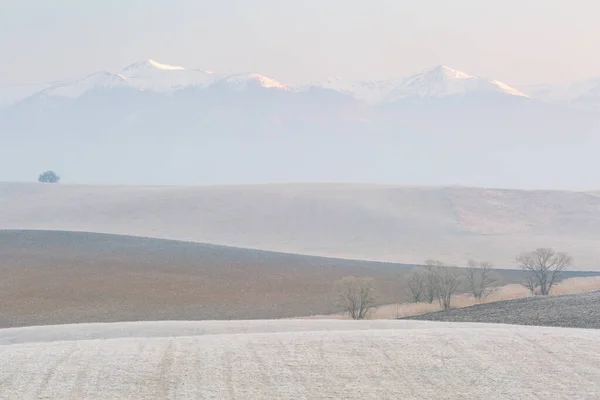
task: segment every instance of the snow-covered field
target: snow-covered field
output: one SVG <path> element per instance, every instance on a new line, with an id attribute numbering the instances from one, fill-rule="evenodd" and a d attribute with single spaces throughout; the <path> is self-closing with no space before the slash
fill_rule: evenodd
<path id="1" fill-rule="evenodd" d="M 15 183 L 0 183 L 0 229 L 43 229 L 98 232 L 190 241 L 312 255 L 419 264 L 430 257 L 463 266 L 469 258 L 489 261 L 500 267 L 514 267 L 517 254 L 540 247 L 550 247 L 572 254 L 576 269 L 598 270 L 600 256 L 600 197 L 589 193 L 565 191 L 529 191 L 455 187 L 416 187 L 385 185 L 330 184 L 253 185 L 202 187 L 165 187 L 50 185 Z"/>
<path id="2" fill-rule="evenodd" d="M 437 323 L 417 321 L 327 321 L 280 320 L 274 321 L 186 322 L 153 322 L 17 328 L 0 330 L 0 399 L 11 399 L 342 399 L 594 399 L 600 391 L 600 331 L 571 329 L 456 323 Z"/>

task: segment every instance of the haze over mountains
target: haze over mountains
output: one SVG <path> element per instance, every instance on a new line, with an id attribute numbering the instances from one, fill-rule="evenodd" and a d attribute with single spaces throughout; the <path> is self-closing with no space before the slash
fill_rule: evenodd
<path id="1" fill-rule="evenodd" d="M 104 71 L 57 84 L 0 109 L 0 138 L 7 151 L 0 160 L 0 180 L 29 180 L 48 167 L 59 171 L 67 181 L 83 183 L 166 184 L 225 184 L 283 182 L 369 182 L 441 185 L 455 184 L 491 187 L 593 189 L 598 183 L 580 171 L 599 167 L 593 150 L 600 142 L 599 87 L 594 80 L 567 88 L 515 88 L 503 83 L 441 66 L 405 78 L 356 83 L 331 78 L 307 85 L 290 85 L 254 72 L 229 75 L 198 69 L 188 69 L 147 60 L 113 72 Z"/>

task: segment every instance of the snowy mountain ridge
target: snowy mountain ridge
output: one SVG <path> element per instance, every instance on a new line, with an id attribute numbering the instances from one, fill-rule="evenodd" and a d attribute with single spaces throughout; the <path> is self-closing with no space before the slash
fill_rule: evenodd
<path id="1" fill-rule="evenodd" d="M 313 86 L 327 88 L 345 93 L 372 104 L 387 103 L 405 99 L 422 99 L 441 98 L 451 96 L 464 95 L 468 93 L 496 93 L 522 97 L 530 97 L 520 91 L 502 82 L 473 76 L 464 72 L 442 65 L 410 76 L 406 78 L 395 78 L 377 81 L 368 81 L 357 83 L 345 82 L 340 78 L 329 78 L 310 84 Z"/>
<path id="2" fill-rule="evenodd" d="M 126 88 L 131 87 L 129 80 L 124 76 L 118 73 L 104 72 L 98 72 L 79 79 L 57 84 L 38 93 L 38 96 L 43 97 L 59 97 L 75 99 L 81 96 L 85 93 L 93 89 L 107 89 Z"/>
<path id="3" fill-rule="evenodd" d="M 189 87 L 205 87 L 213 83 L 219 76 L 210 71 L 198 69 L 187 69 L 183 67 L 164 64 L 149 59 L 144 61 L 132 64 L 124 68 L 120 73 L 127 78 L 131 87 L 141 90 L 145 90 L 157 92 L 169 92 Z"/>
<path id="4" fill-rule="evenodd" d="M 395 78 L 386 80 L 361 82 L 347 82 L 339 78 L 330 78 L 304 85 L 289 85 L 258 73 L 245 73 L 229 75 L 217 74 L 203 69 L 187 69 L 181 66 L 164 64 L 148 59 L 128 66 L 116 72 L 102 71 L 77 80 L 63 82 L 40 93 L 46 96 L 76 98 L 88 91 L 94 89 L 125 88 L 163 93 L 167 93 L 190 87 L 205 88 L 213 85 L 220 84 L 234 91 L 244 91 L 254 87 L 291 91 L 301 91 L 314 87 L 339 91 L 371 104 L 376 104 L 396 101 L 401 99 L 436 98 L 474 93 L 497 93 L 506 95 L 528 97 L 527 95 L 508 85 L 498 81 L 478 77 L 444 66 L 439 66 L 405 78 Z"/>
<path id="5" fill-rule="evenodd" d="M 439 66 L 432 69 L 411 76 L 403 81 L 388 94 L 386 101 L 390 102 L 408 98 L 438 98 L 456 95 L 463 95 L 473 92 L 499 93 L 513 96 L 528 97 L 527 95 L 501 82 L 473 76 L 463 72 L 444 66 Z"/>
<path id="6" fill-rule="evenodd" d="M 526 86 L 522 88 L 523 91 L 531 94 L 531 96 L 548 103 L 561 104 L 568 105 L 572 107 L 590 111 L 596 110 L 600 110 L 600 77 L 587 80 L 579 81 L 571 84 L 561 85 L 544 85 Z"/>
<path id="7" fill-rule="evenodd" d="M 429 100 L 472 95 L 514 96 L 520 98 L 530 98 L 553 104 L 558 104 L 590 111 L 600 110 L 600 77 L 567 85 L 549 85 L 527 86 L 516 88 L 500 81 L 477 76 L 442 65 L 405 77 L 394 77 L 390 79 L 367 81 L 347 81 L 339 77 L 331 77 L 301 85 L 292 85 L 255 72 L 249 73 L 224 74 L 202 69 L 190 69 L 177 65 L 164 64 L 152 59 L 147 60 L 131 64 L 117 71 L 102 71 L 80 78 L 61 82 L 36 93 L 28 92 L 29 96 L 53 97 L 75 99 L 91 90 L 123 89 L 123 88 L 167 94 L 186 88 L 207 88 L 213 85 L 219 85 L 227 90 L 241 92 L 257 88 L 298 92 L 315 88 L 332 90 L 345 94 L 370 105 L 377 105 L 406 100 L 411 101 Z"/>
<path id="8" fill-rule="evenodd" d="M 74 99 L 93 89 L 104 89 L 127 88 L 139 90 L 166 93 L 188 87 L 205 87 L 217 80 L 217 75 L 209 71 L 196 69 L 188 70 L 183 67 L 164 64 L 149 59 L 144 61 L 132 64 L 117 72 L 104 71 L 95 73 L 79 79 L 60 83 L 42 91 L 38 95 L 70 98 Z"/>
<path id="9" fill-rule="evenodd" d="M 133 71 L 141 69 L 152 69 L 172 71 L 182 71 L 186 68 L 179 66 L 175 66 L 164 64 L 162 64 L 151 59 L 148 59 L 141 62 L 135 63 L 128 66 L 122 71 Z"/>
<path id="10" fill-rule="evenodd" d="M 257 73 L 241 73 L 243 74 L 230 75 L 214 82 L 216 84 L 221 83 L 230 89 L 236 91 L 244 91 L 254 87 L 258 87 L 275 89 L 286 90 L 291 90 L 292 87 L 273 79 Z"/>

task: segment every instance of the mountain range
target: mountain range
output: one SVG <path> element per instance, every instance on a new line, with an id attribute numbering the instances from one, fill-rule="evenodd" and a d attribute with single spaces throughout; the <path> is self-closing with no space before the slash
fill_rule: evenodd
<path id="1" fill-rule="evenodd" d="M 191 69 L 145 60 L 116 71 L 103 71 L 76 79 L 59 82 L 0 109 L 0 138 L 9 151 L 0 160 L 0 180 L 25 180 L 48 168 L 58 169 L 72 181 L 94 183 L 207 184 L 309 181 L 377 182 L 516 187 L 594 188 L 596 183 L 586 175 L 575 172 L 595 166 L 595 149 L 600 142 L 600 81 L 593 80 L 564 87 L 512 87 L 497 80 L 478 77 L 442 65 L 404 78 L 355 83 L 332 77 L 304 85 L 290 85 L 257 73 L 224 74 L 198 69 Z"/>
<path id="2" fill-rule="evenodd" d="M 257 73 L 243 73 L 231 75 L 222 74 L 200 69 L 187 69 L 183 67 L 165 64 L 149 59 L 128 66 L 119 71 L 102 71 L 81 78 L 59 82 L 39 92 L 35 96 L 77 98 L 91 90 L 129 88 L 137 90 L 161 93 L 169 93 L 188 88 L 205 88 L 215 84 L 225 85 L 232 90 L 247 90 L 252 87 L 270 88 L 296 92 L 316 88 L 335 90 L 371 104 L 392 102 L 402 99 L 427 99 L 478 93 L 493 93 L 538 99 L 542 101 L 567 105 L 588 109 L 595 109 L 600 106 L 600 77 L 567 85 L 549 85 L 527 86 L 516 88 L 497 80 L 479 77 L 441 65 L 407 77 L 376 81 L 348 82 L 338 77 L 325 79 L 303 85 L 292 85 L 283 83 Z"/>

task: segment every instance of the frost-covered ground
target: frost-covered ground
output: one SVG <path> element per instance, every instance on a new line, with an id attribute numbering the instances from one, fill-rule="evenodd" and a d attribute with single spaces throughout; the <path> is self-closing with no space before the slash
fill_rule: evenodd
<path id="1" fill-rule="evenodd" d="M 6 399 L 356 399 L 593 399 L 600 393 L 600 331 L 574 329 L 408 321 L 278 321 L 183 322 L 157 322 L 18 328 L 0 331 L 3 343 L 0 347 L 0 397 Z"/>

